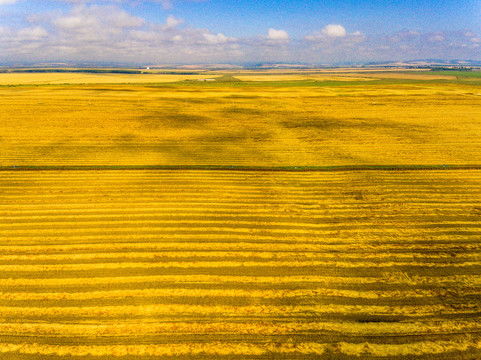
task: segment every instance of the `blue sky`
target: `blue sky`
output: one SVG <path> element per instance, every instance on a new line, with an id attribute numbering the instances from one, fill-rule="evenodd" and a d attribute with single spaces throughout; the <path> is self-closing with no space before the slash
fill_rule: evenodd
<path id="1" fill-rule="evenodd" d="M 263 1 L 248 0 L 244 1 L 236 1 L 232 0 L 216 1 L 212 0 L 198 3 L 186 2 L 178 4 L 172 13 L 200 26 L 211 26 L 213 30 L 229 33 L 233 36 L 246 35 L 252 36 L 264 32 L 266 27 L 276 27 L 289 30 L 293 36 L 300 37 L 331 23 L 340 23 L 354 31 L 359 30 L 365 33 L 373 34 L 392 33 L 407 28 L 424 32 L 430 31 L 461 30 L 468 28 L 475 30 L 481 30 L 481 12 L 475 16 L 477 5 L 475 1 L 421 1 L 417 0 L 381 1 L 298 1 L 291 0 Z M 156 14 L 156 5 L 149 4 L 152 14 Z"/>
<path id="2" fill-rule="evenodd" d="M 481 60 L 481 0 L 441 1 L 402 0 L 396 1 L 306 1 L 284 0 L 273 1 L 257 0 L 236 1 L 232 0 L 159 0 L 146 1 L 130 0 L 47 0 L 39 1 L 17 0 L 0 0 L 0 63 L 46 61 L 109 61 L 109 57 L 120 62 L 143 63 L 246 62 L 262 61 L 324 63 L 367 61 L 404 60 L 419 58 L 466 59 Z"/>

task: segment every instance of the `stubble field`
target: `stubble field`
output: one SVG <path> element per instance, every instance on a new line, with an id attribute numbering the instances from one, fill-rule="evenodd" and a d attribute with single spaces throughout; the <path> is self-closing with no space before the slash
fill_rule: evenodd
<path id="1" fill-rule="evenodd" d="M 0 353 L 2 359 L 267 359 L 475 359 L 481 357 L 481 103 L 480 88 L 476 84 L 449 80 L 386 82 L 382 80 L 341 81 L 237 81 L 208 83 L 189 81 L 161 84 L 97 84 L 0 86 Z"/>

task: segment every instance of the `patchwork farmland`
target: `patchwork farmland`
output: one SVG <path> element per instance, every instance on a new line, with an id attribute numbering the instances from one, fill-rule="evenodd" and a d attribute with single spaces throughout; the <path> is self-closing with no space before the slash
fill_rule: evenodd
<path id="1" fill-rule="evenodd" d="M 298 82 L 274 86 L 256 79 L 254 84 L 164 85 L 103 85 L 102 90 L 93 90 L 90 85 L 1 86 L 0 249 L 0 358 L 9 360 L 86 359 L 478 359 L 481 355 L 481 182 L 480 155 L 481 110 L 476 85 L 437 80 L 441 83 L 315 85 Z"/>

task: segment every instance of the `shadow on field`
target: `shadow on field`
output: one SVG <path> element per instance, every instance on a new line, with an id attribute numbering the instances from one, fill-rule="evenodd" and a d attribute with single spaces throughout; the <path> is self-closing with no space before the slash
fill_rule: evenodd
<path id="1" fill-rule="evenodd" d="M 233 114 L 252 115 L 260 115 L 267 114 L 267 112 L 265 111 L 249 108 L 232 106 L 234 107 L 224 108 L 223 111 L 226 114 Z"/>
<path id="2" fill-rule="evenodd" d="M 351 131 L 362 132 L 369 138 L 380 135 L 398 139 L 412 143 L 425 143 L 427 138 L 432 142 L 436 134 L 430 126 L 415 124 L 417 125 L 392 121 L 390 122 L 380 118 L 346 118 L 324 117 L 308 117 L 306 118 L 295 118 L 280 121 L 280 125 L 286 129 L 310 134 L 308 140 L 312 141 L 317 140 L 319 135 L 325 135 L 331 136 L 337 132 L 347 132 Z M 425 136 L 429 133 L 429 137 Z"/>
<path id="3" fill-rule="evenodd" d="M 282 121 L 280 123 L 283 127 L 290 129 L 311 129 L 330 130 L 346 128 L 347 129 L 353 129 L 368 130 L 377 129 L 400 130 L 425 130 L 428 126 L 405 124 L 390 122 L 392 123 L 386 122 L 386 119 L 376 118 L 346 118 L 324 117 L 311 117 L 307 118 L 298 118 Z"/>
<path id="4" fill-rule="evenodd" d="M 170 112 L 159 112 L 147 115 L 136 118 L 137 121 L 139 121 L 144 129 L 158 129 L 163 127 L 178 128 L 196 128 L 205 126 L 213 119 L 209 117 L 200 115 L 194 115 L 180 112 L 176 113 Z"/>

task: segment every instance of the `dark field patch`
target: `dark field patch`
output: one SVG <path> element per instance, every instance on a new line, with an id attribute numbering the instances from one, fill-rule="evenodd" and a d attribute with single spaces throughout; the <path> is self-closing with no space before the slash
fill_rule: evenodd
<path id="1" fill-rule="evenodd" d="M 386 119 L 374 118 L 345 118 L 323 117 L 309 117 L 307 118 L 294 118 L 291 120 L 285 120 L 280 122 L 285 128 L 294 129 L 316 129 L 325 130 L 340 129 L 344 128 L 349 129 L 358 129 L 362 130 L 383 129 L 425 129 L 425 127 L 421 125 L 416 125 L 416 126 L 405 124 L 390 122 L 386 121 Z"/>
<path id="2" fill-rule="evenodd" d="M 227 114 L 233 114 L 252 115 L 261 115 L 266 113 L 266 111 L 261 111 L 263 110 L 249 108 L 243 107 L 239 107 L 234 105 L 234 106 L 226 108 L 223 109 L 223 112 Z"/>
<path id="3" fill-rule="evenodd" d="M 143 128 L 154 129 L 158 129 L 163 127 L 180 128 L 193 128 L 200 127 L 204 126 L 212 120 L 212 119 L 206 116 L 200 115 L 196 115 L 178 112 L 159 112 L 147 115 L 135 119 L 140 122 Z"/>

